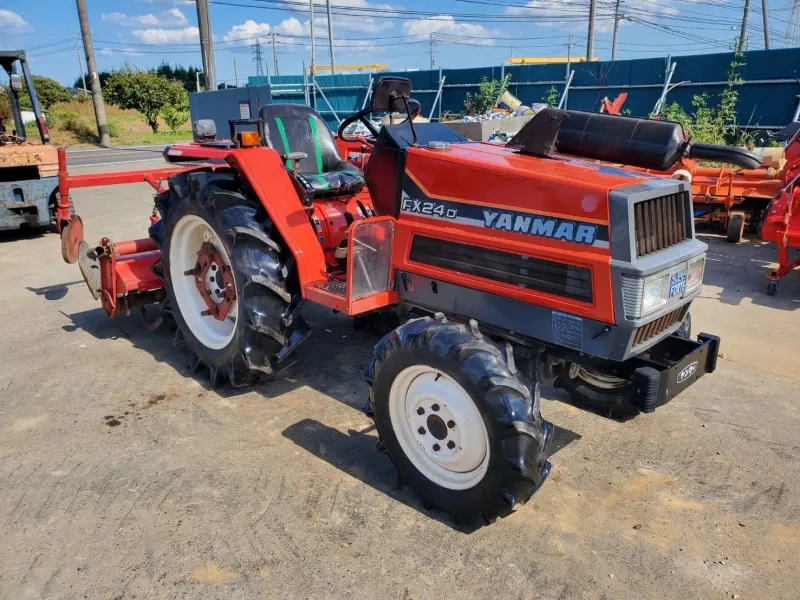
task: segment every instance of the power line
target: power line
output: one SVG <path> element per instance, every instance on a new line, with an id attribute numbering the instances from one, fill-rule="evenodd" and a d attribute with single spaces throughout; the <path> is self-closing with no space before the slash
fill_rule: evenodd
<path id="1" fill-rule="evenodd" d="M 436 12 L 375 8 L 377 7 L 358 7 L 332 6 L 332 14 L 354 18 L 361 17 L 373 17 L 378 16 L 384 19 L 406 20 L 410 17 L 424 17 L 432 21 L 451 21 L 454 17 L 466 22 L 517 22 L 522 21 L 531 22 L 542 21 L 550 23 L 554 20 L 563 21 L 571 20 L 576 21 L 586 21 L 585 11 L 560 8 L 560 12 L 568 13 L 563 16 L 555 16 L 551 13 L 540 15 L 525 16 L 521 15 L 492 15 L 484 13 L 451 13 L 446 15 Z M 263 4 L 244 4 L 219 0 L 208 0 L 213 4 L 263 10 L 272 10 L 302 13 L 309 11 L 297 8 L 291 6 L 302 6 L 306 3 L 289 0 L 249 0 L 253 2 L 259 2 Z M 280 6 L 264 6 L 264 3 L 274 3 Z"/>

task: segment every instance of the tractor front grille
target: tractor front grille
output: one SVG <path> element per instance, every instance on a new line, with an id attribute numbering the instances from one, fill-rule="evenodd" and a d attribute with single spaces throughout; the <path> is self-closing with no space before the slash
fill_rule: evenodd
<path id="1" fill-rule="evenodd" d="M 680 243 L 689 237 L 690 226 L 688 219 L 691 204 L 689 192 L 683 192 L 643 201 L 634 204 L 635 236 L 637 257 L 643 257 Z"/>
<path id="2" fill-rule="evenodd" d="M 593 302 L 592 274 L 589 268 L 536 258 L 524 255 L 418 235 L 413 240 L 410 256 L 410 261 L 431 266 L 461 274 L 465 274 L 516 286 L 523 289 L 533 290 L 589 303 Z"/>
<path id="3" fill-rule="evenodd" d="M 679 308 L 643 326 L 636 329 L 634 334 L 633 349 L 655 338 L 676 324 L 682 322 L 688 309 L 688 305 Z"/>

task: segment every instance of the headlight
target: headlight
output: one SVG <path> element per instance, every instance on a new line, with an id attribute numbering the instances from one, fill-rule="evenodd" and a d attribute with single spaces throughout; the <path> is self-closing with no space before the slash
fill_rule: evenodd
<path id="1" fill-rule="evenodd" d="M 642 311 L 642 317 L 650 313 L 667 303 L 669 296 L 669 285 L 670 275 L 661 273 L 651 276 L 645 280 L 643 292 Z"/>
<path id="2" fill-rule="evenodd" d="M 689 263 L 687 274 L 686 287 L 687 291 L 695 289 L 702 284 L 704 272 L 704 267 L 705 257 L 702 257 Z"/>
<path id="3" fill-rule="evenodd" d="M 622 275 L 622 290 L 623 304 L 626 317 L 630 319 L 636 319 L 646 317 L 669 303 L 676 302 L 683 298 L 690 292 L 696 291 L 702 283 L 704 274 L 705 256 L 700 256 L 691 260 L 671 267 L 667 270 L 651 275 L 644 279 Z"/>

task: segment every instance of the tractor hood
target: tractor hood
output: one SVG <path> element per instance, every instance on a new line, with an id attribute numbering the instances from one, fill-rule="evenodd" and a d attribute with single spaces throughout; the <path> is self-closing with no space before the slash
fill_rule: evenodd
<path id="1" fill-rule="evenodd" d="M 511 211 L 532 212 L 549 215 L 579 223 L 595 223 L 607 225 L 609 221 L 609 193 L 620 188 L 663 189 L 665 194 L 679 191 L 680 182 L 601 163 L 561 156 L 542 158 L 523 154 L 505 147 L 484 143 L 452 144 L 449 150 L 430 150 L 426 148 L 409 148 L 404 171 L 416 189 L 410 195 L 423 198 L 461 202 Z"/>

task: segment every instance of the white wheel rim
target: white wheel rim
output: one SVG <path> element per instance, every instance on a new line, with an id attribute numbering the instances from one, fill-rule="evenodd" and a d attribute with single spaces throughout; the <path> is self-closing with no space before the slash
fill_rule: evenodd
<path id="1" fill-rule="evenodd" d="M 488 469 L 490 454 L 488 433 L 482 416 L 470 395 L 453 379 L 435 368 L 425 365 L 414 365 L 401 371 L 393 382 L 389 394 L 389 414 L 393 430 L 405 455 L 426 478 L 443 487 L 453 490 L 464 490 L 475 486 L 482 480 Z"/>
<path id="2" fill-rule="evenodd" d="M 194 269 L 198 259 L 198 253 L 205 242 L 212 243 L 227 266 L 231 266 L 228 253 L 218 236 L 207 222 L 199 216 L 189 214 L 180 218 L 176 224 L 171 236 L 169 257 L 170 263 L 169 273 L 180 312 L 192 333 L 202 345 L 211 349 L 218 350 L 227 346 L 235 335 L 238 312 L 238 288 L 236 292 L 236 298 L 231 305 L 227 318 L 221 321 L 210 315 L 201 315 L 208 309 L 196 286 L 194 276 L 184 274 Z M 205 281 L 206 286 L 216 285 L 213 278 L 208 276 Z"/>

